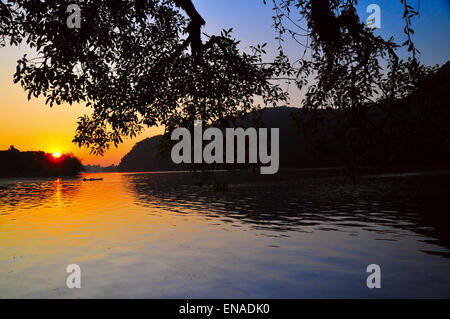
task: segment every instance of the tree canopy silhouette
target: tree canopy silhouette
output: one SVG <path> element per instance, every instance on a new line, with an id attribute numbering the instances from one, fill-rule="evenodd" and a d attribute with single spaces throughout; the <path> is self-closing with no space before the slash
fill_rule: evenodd
<path id="1" fill-rule="evenodd" d="M 382 137 L 384 128 L 377 127 L 371 120 L 369 105 L 380 104 L 386 109 L 383 113 L 384 122 L 388 123 L 391 116 L 400 112 L 405 98 L 412 95 L 436 71 L 436 67 L 426 67 L 420 64 L 417 58 L 418 51 L 414 45 L 412 38 L 414 31 L 411 26 L 413 18 L 419 14 L 419 10 L 412 7 L 407 0 L 399 0 L 403 7 L 404 31 L 406 39 L 401 45 L 396 43 L 393 37 L 386 40 L 379 36 L 363 22 L 359 18 L 356 12 L 357 0 L 270 0 L 274 10 L 273 21 L 274 28 L 278 31 L 279 49 L 282 56 L 285 39 L 290 38 L 299 43 L 301 57 L 293 64 L 288 80 L 295 82 L 298 88 L 306 90 L 302 112 L 308 112 L 314 114 L 305 121 L 305 116 L 296 116 L 301 129 L 315 129 L 323 120 L 323 112 L 316 111 L 326 109 L 338 110 L 342 120 L 341 131 L 348 143 L 349 153 L 355 154 L 355 162 L 359 155 L 374 147 L 372 131 L 376 130 Z M 404 47 L 411 53 L 406 61 L 399 58 L 397 52 L 400 47 Z"/>
<path id="2" fill-rule="evenodd" d="M 238 41 L 231 37 L 231 30 L 224 30 L 221 34 L 201 37 L 201 28 L 205 22 L 197 12 L 191 1 L 174 0 L 96 1 L 75 1 L 81 7 L 81 29 L 71 29 L 67 27 L 67 6 L 74 1 L 10 1 L 6 8 L 10 14 L 2 20 L 2 36 L 12 45 L 24 42 L 37 51 L 37 56 L 31 59 L 25 56 L 18 62 L 15 78 L 24 88 L 30 97 L 45 96 L 47 104 L 84 103 L 93 110 L 91 115 L 80 118 L 74 142 L 91 148 L 94 153 L 101 154 L 112 144 L 120 144 L 125 136 L 133 137 L 146 126 L 162 124 L 169 130 L 197 119 L 208 121 L 225 121 L 253 108 L 255 95 L 261 97 L 264 103 L 274 103 L 286 96 L 278 85 L 270 82 L 283 62 L 281 58 L 271 65 L 262 64 L 263 46 L 257 46 L 247 53 L 238 51 Z"/>
<path id="3" fill-rule="evenodd" d="M 401 61 L 397 55 L 396 51 L 400 46 L 395 42 L 393 37 L 387 40 L 375 35 L 373 30 L 360 20 L 356 12 L 357 0 L 271 0 L 275 13 L 273 17 L 274 27 L 278 31 L 279 49 L 283 51 L 283 43 L 287 35 L 296 41 L 303 49 L 303 56 L 297 61 L 292 71 L 295 75 L 294 80 L 300 89 L 307 88 L 306 96 L 303 107 L 314 109 L 321 108 L 350 109 L 357 114 L 359 108 L 368 103 L 373 103 L 382 94 L 389 95 L 394 99 L 401 91 L 403 97 L 411 93 L 412 89 L 423 74 L 424 68 L 419 65 L 416 56 L 418 52 L 412 40 L 411 18 L 418 15 L 418 11 L 409 5 L 406 0 L 400 0 L 404 7 L 405 33 L 408 39 L 402 44 L 410 51 L 412 56 L 406 61 Z M 406 82 L 402 83 L 398 79 L 406 80 L 405 74 L 411 75 Z M 410 88 L 409 92 L 405 92 L 406 88 Z M 314 75 L 314 82 L 310 79 Z"/>
<path id="4" fill-rule="evenodd" d="M 311 59 L 300 59 L 298 69 L 291 65 L 280 47 L 280 55 L 271 63 L 263 62 L 264 45 L 253 46 L 251 52 L 241 52 L 238 48 L 239 41 L 233 38 L 229 29 L 218 35 L 202 35 L 202 27 L 206 22 L 190 0 L 109 0 L 105 1 L 73 0 L 54 1 L 24 0 L 1 4 L 0 25 L 0 45 L 26 43 L 38 52 L 35 58 L 25 56 L 19 60 L 14 78 L 28 93 L 29 98 L 43 96 L 50 105 L 65 103 L 84 103 L 92 110 L 91 114 L 80 118 L 74 142 L 91 148 L 92 153 L 101 154 L 113 144 L 118 145 L 126 137 L 135 137 L 144 127 L 163 124 L 168 131 L 178 126 L 190 126 L 194 118 L 209 122 L 224 123 L 260 106 L 255 104 L 255 97 L 260 97 L 265 105 L 287 100 L 288 96 L 274 80 L 286 76 L 295 80 L 300 88 L 309 86 L 303 106 L 314 109 L 328 107 L 352 110 L 352 114 L 359 114 L 359 109 L 378 95 L 381 88 L 392 98 L 411 83 L 400 83 L 399 78 L 406 78 L 404 65 L 409 72 L 417 63 L 415 57 L 416 51 L 410 37 L 413 32 L 410 26 L 411 18 L 418 13 L 404 1 L 407 39 L 405 43 L 414 56 L 407 62 L 400 62 L 394 50 L 399 46 L 391 39 L 383 40 L 361 23 L 355 12 L 356 0 L 272 0 L 275 11 L 274 26 L 279 33 L 280 44 L 286 31 L 296 40 L 303 28 L 295 22 L 291 14 L 293 10 L 307 21 L 305 49 L 311 49 Z M 80 29 L 71 29 L 66 25 L 68 4 L 80 5 L 82 20 Z M 380 58 L 386 58 L 390 71 L 387 77 L 382 70 Z M 316 74 L 315 81 L 310 85 L 311 74 Z"/>

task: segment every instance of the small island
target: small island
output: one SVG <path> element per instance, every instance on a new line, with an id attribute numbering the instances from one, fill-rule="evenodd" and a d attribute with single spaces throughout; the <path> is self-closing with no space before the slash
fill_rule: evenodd
<path id="1" fill-rule="evenodd" d="M 7 151 L 0 151 L 0 177 L 35 177 L 58 176 L 71 176 L 78 175 L 84 168 L 80 160 L 72 154 L 52 154 L 41 151 L 30 151 L 22 152 L 12 146 Z"/>

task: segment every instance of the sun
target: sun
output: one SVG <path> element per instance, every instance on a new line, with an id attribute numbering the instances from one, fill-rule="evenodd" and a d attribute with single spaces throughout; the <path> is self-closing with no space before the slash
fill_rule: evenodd
<path id="1" fill-rule="evenodd" d="M 54 158 L 59 158 L 61 155 L 62 154 L 58 151 L 56 151 L 52 154 Z"/>

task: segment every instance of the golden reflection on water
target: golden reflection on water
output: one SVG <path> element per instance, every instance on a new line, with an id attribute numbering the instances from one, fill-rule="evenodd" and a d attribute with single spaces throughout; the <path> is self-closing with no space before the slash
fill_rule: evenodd
<path id="1" fill-rule="evenodd" d="M 56 193 L 56 197 L 58 208 L 61 204 L 61 190 L 62 184 L 60 178 L 56 178 L 58 179 L 55 182 Z"/>
<path id="2" fill-rule="evenodd" d="M 355 196 L 355 189 L 345 185 L 319 186 L 324 193 L 316 202 L 317 187 L 291 187 L 285 188 L 236 186 L 226 193 L 206 191 L 183 184 L 184 175 L 118 174 L 88 174 L 78 178 L 1 180 L 0 188 L 0 297 L 50 298 L 105 297 L 270 297 L 343 297 L 347 296 L 368 297 L 374 296 L 364 288 L 364 266 L 375 262 L 383 265 L 392 286 L 375 296 L 407 296 L 412 294 L 414 285 L 419 285 L 427 296 L 447 294 L 450 281 L 448 274 L 449 259 L 443 258 L 448 251 L 448 247 L 437 246 L 435 238 L 415 230 L 419 219 L 413 208 L 403 207 L 401 216 L 390 204 L 383 205 L 369 197 L 350 200 L 344 194 Z M 67 264 L 80 264 L 82 271 L 82 289 L 70 290 L 65 285 Z M 429 276 L 439 280 L 441 287 L 423 285 Z M 83 183 L 82 177 L 104 177 L 103 181 Z M 410 272 L 401 273 L 406 264 Z M 326 187 L 341 192 L 336 195 Z M 432 251 L 439 256 L 422 253 Z M 411 282 L 408 275 L 417 278 Z M 380 189 L 385 192 L 385 184 Z"/>
<path id="3" fill-rule="evenodd" d="M 102 282 L 102 271 L 110 269 L 120 273 L 122 269 L 141 262 L 145 263 L 156 256 L 179 250 L 179 257 L 184 256 L 177 246 L 182 247 L 187 242 L 195 242 L 196 233 L 209 222 L 197 216 L 191 210 L 188 218 L 174 214 L 158 206 L 143 208 L 135 204 L 136 200 L 127 178 L 120 174 L 111 174 L 102 182 L 84 182 L 80 179 L 64 180 L 33 181 L 17 185 L 8 185 L 10 189 L 8 196 L 2 197 L 1 205 L 2 217 L 0 223 L 0 297 L 20 296 L 31 297 L 57 297 L 64 290 L 65 276 L 64 267 L 72 263 L 93 266 L 87 268 Z M 164 265 L 151 266 L 164 272 Z M 138 273 L 146 273 L 145 265 Z M 208 245 L 215 246 L 213 240 Z M 58 286 L 58 291 L 50 289 Z M 88 288 L 82 291 L 89 293 Z M 103 290 L 99 288 L 101 296 Z M 99 266 L 106 263 L 103 268 Z M 149 258 L 144 258 L 147 253 Z"/>

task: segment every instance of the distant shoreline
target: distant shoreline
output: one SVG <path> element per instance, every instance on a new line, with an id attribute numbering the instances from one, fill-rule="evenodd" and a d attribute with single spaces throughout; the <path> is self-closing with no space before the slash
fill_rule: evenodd
<path id="1" fill-rule="evenodd" d="M 247 170 L 210 170 L 198 171 L 184 170 L 162 171 L 149 171 L 123 172 L 119 171 L 115 172 L 84 172 L 72 175 L 28 175 L 6 176 L 0 176 L 1 180 L 22 179 L 51 179 L 58 178 L 67 179 L 82 178 L 83 176 L 96 175 L 120 174 L 129 175 L 149 174 L 192 175 L 207 175 L 215 177 L 226 177 L 245 181 L 249 176 L 253 180 L 257 181 L 284 180 L 291 180 L 309 178 L 338 177 L 356 177 L 373 178 L 396 177 L 409 177 L 439 175 L 450 175 L 450 167 L 394 167 L 390 168 L 362 167 L 355 168 L 351 176 L 347 168 L 341 167 L 313 167 L 311 168 L 289 168 L 281 169 L 276 175 L 260 175 L 257 171 Z"/>
<path id="2" fill-rule="evenodd" d="M 275 175 L 260 175 L 258 171 L 244 170 L 228 171 L 224 170 L 196 172 L 196 174 L 191 171 L 167 171 L 145 172 L 116 172 L 120 174 L 131 175 L 149 175 L 153 174 L 157 175 L 166 174 L 169 176 L 186 176 L 179 179 L 183 184 L 212 185 L 222 186 L 234 184 L 285 183 L 312 179 L 335 178 L 353 179 L 368 178 L 389 178 L 441 176 L 450 175 L 450 167 L 401 167 L 385 169 L 370 167 L 356 168 L 351 176 L 346 169 L 341 167 L 318 167 L 316 168 L 282 169 Z"/>
<path id="3" fill-rule="evenodd" d="M 355 168 L 355 172 L 359 175 L 365 172 L 372 172 L 376 174 L 395 174 L 427 172 L 435 172 L 439 171 L 444 172 L 450 172 L 450 166 L 446 167 L 442 166 L 403 166 L 386 168 L 372 167 L 369 166 L 365 167 L 359 167 Z M 288 172 L 308 172 L 337 171 L 342 172 L 346 171 L 346 167 L 311 167 L 307 168 L 280 168 L 279 172 L 275 175 Z M 111 173 L 138 174 L 166 174 L 189 173 L 195 172 L 192 170 L 163 170 L 161 171 L 126 171 L 108 172 Z M 229 170 L 222 169 L 218 170 L 210 170 L 196 171 L 199 172 L 217 173 L 224 172 L 252 172 L 252 169 L 243 169 Z M 102 172 L 94 172 L 98 174 Z"/>

